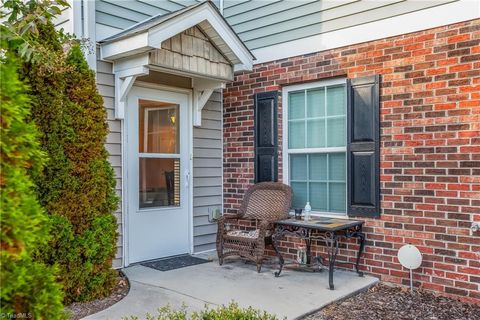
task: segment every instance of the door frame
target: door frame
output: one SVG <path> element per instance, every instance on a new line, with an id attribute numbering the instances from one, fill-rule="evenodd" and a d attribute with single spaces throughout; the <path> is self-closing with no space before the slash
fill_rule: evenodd
<path id="1" fill-rule="evenodd" d="M 192 104 L 193 94 L 192 89 L 188 89 L 138 81 L 137 81 L 132 85 L 137 87 L 183 94 L 187 95 L 187 124 L 186 128 L 187 132 L 187 137 L 189 144 L 188 148 L 189 152 L 188 159 L 188 165 L 190 176 L 187 195 L 189 200 L 187 208 L 188 214 L 188 232 L 189 252 L 191 255 L 194 251 L 193 234 L 193 102 Z M 122 267 L 127 267 L 130 265 L 129 246 L 129 230 L 128 225 L 130 210 L 130 204 L 128 200 L 129 184 L 129 170 L 128 166 L 130 158 L 127 151 L 127 136 L 129 128 L 128 118 L 126 116 L 121 122 L 121 175 L 122 179 L 121 184 L 121 197 L 122 245 Z"/>

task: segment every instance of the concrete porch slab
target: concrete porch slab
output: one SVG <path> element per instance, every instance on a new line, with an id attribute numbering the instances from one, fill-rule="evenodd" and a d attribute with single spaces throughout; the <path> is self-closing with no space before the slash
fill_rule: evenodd
<path id="1" fill-rule="evenodd" d="M 131 289 L 127 297 L 111 307 L 99 313 L 90 316 L 84 319 L 120 319 L 126 316 L 135 315 L 143 319 L 146 313 L 155 314 L 157 309 L 168 304 L 175 308 L 179 308 L 183 304 L 187 305 L 189 310 L 201 310 L 206 304 L 213 306 L 225 304 L 234 301 L 244 308 L 250 306 L 275 314 L 280 318 L 295 319 L 312 312 L 336 300 L 341 299 L 376 283 L 379 279 L 369 276 L 359 277 L 356 273 L 336 269 L 334 278 L 335 290 L 328 290 L 328 270 L 318 273 L 303 272 L 286 269 L 279 278 L 274 278 L 273 269 L 265 267 L 259 275 L 254 265 L 244 263 L 238 259 L 226 259 L 224 266 L 219 266 L 217 261 L 199 265 L 164 272 L 138 265 L 123 269 L 131 282 Z"/>

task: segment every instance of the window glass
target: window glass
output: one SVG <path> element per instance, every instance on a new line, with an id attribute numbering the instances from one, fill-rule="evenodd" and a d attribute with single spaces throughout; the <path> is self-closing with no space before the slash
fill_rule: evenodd
<path id="1" fill-rule="evenodd" d="M 139 209 L 146 208 L 180 206 L 180 154 L 179 109 L 178 105 L 158 101 L 139 99 L 139 157 L 138 155 L 139 166 L 138 180 L 139 184 Z"/>
<path id="2" fill-rule="evenodd" d="M 292 92 L 288 94 L 287 118 L 288 156 L 289 182 L 294 194 L 293 199 L 293 207 L 303 208 L 308 200 L 314 211 L 336 213 L 345 213 L 346 207 L 346 89 L 344 84 L 329 86 L 320 86 L 316 88 Z"/>
<path id="3" fill-rule="evenodd" d="M 139 153 L 168 153 L 179 154 L 179 114 L 178 110 L 179 106 L 156 101 L 145 100 L 141 99 L 139 102 Z"/>
<path id="4" fill-rule="evenodd" d="M 346 109 L 346 95 L 345 86 L 337 86 L 327 87 L 327 116 L 345 115 Z"/>
<path id="5" fill-rule="evenodd" d="M 289 129 L 288 138 L 289 148 L 292 149 L 300 149 L 305 147 L 305 124 L 304 120 L 299 121 L 297 120 L 295 121 L 289 121 Z"/>
<path id="6" fill-rule="evenodd" d="M 307 148 L 316 148 L 325 147 L 325 119 L 321 118 L 322 119 L 307 119 Z"/>
<path id="7" fill-rule="evenodd" d="M 309 175 L 310 179 L 315 180 L 325 181 L 328 179 L 327 172 L 327 154 L 318 153 L 316 154 L 312 154 L 308 155 L 309 161 Z"/>
<path id="8" fill-rule="evenodd" d="M 327 129 L 325 133 L 327 140 L 327 147 L 335 147 L 346 146 L 346 126 L 345 121 L 346 123 L 345 115 L 340 118 L 327 118 Z"/>
<path id="9" fill-rule="evenodd" d="M 142 208 L 180 206 L 180 159 L 162 158 L 139 158 L 139 207 Z"/>
<path id="10" fill-rule="evenodd" d="M 303 91 L 300 92 L 289 93 L 289 120 L 302 119 L 306 118 L 305 117 L 305 94 Z"/>
<path id="11" fill-rule="evenodd" d="M 311 118 L 314 117 L 323 117 L 325 114 L 325 91 L 324 87 L 319 89 L 309 90 L 307 92 L 307 117 Z"/>
<path id="12" fill-rule="evenodd" d="M 290 176 L 292 181 L 303 181 L 307 180 L 307 155 L 301 154 L 297 155 L 292 155 L 290 160 L 291 164 Z"/>

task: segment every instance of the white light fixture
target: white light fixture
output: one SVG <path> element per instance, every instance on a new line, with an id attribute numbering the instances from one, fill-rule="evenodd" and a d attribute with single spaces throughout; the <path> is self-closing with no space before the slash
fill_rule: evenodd
<path id="1" fill-rule="evenodd" d="M 408 244 L 401 247 L 398 252 L 397 256 L 399 261 L 403 267 L 408 268 L 410 272 L 410 288 L 413 293 L 413 274 L 412 270 L 419 268 L 422 262 L 422 257 L 421 253 L 418 248 L 410 244 Z"/>

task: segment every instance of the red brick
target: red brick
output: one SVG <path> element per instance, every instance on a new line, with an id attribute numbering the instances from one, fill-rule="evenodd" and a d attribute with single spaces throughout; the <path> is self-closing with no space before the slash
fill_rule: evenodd
<path id="1" fill-rule="evenodd" d="M 408 273 L 401 269 L 396 258 L 398 248 L 405 243 L 413 243 L 421 249 L 424 255 L 424 266 L 414 275 L 422 288 L 480 303 L 480 294 L 474 294 L 473 277 L 479 278 L 480 239 L 470 235 L 469 227 L 472 220 L 480 221 L 480 169 L 476 163 L 480 163 L 480 63 L 478 59 L 480 48 L 474 40 L 480 37 L 480 19 L 453 25 L 312 54 L 307 57 L 297 57 L 255 65 L 252 73 L 240 73 L 224 92 L 224 210 L 233 213 L 237 212 L 245 189 L 254 181 L 253 92 L 281 91 L 283 86 L 324 79 L 337 75 L 352 78 L 381 73 L 381 184 L 381 219 L 366 219 L 365 228 L 367 243 L 361 269 L 394 283 L 401 283 L 408 280 Z M 357 246 L 353 241 L 342 241 L 339 260 L 354 261 Z M 302 242 L 289 238 L 281 242 L 281 250 L 294 257 L 292 250 Z M 311 249 L 324 255 L 324 246 L 320 242 Z M 279 177 L 282 178 L 282 154 L 279 150 Z M 281 133 L 281 117 L 279 117 L 279 133 Z M 283 112 L 279 103 L 279 116 Z"/>

